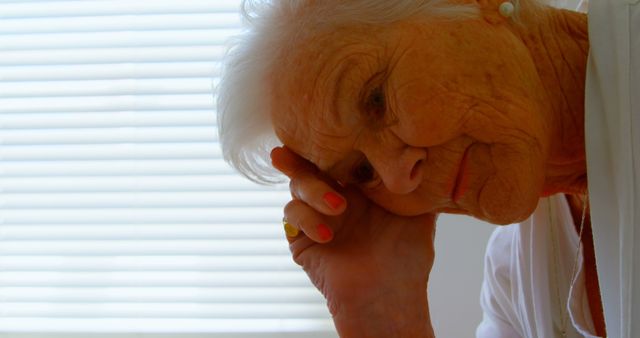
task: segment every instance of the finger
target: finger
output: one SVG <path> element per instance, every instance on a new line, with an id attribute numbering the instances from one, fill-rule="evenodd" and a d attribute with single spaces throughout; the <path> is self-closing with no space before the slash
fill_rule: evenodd
<path id="1" fill-rule="evenodd" d="M 338 215 L 344 212 L 346 208 L 346 199 L 334 190 L 331 186 L 314 175 L 304 174 L 295 178 L 290 181 L 290 190 L 294 198 L 302 200 L 314 209 L 326 215 Z"/>
<path id="2" fill-rule="evenodd" d="M 319 245 L 308 237 L 303 234 L 297 238 L 293 240 L 289 239 L 289 243 L 290 243 L 289 247 L 292 254 L 292 257 L 295 263 L 301 266 L 304 266 L 303 254 L 305 250 L 314 245 Z"/>
<path id="3" fill-rule="evenodd" d="M 284 173 L 291 178 L 290 189 L 294 198 L 301 199 L 318 211 L 327 215 L 340 215 L 346 208 L 346 199 L 333 188 L 320 174 L 313 164 L 305 160 L 285 147 L 280 148 L 274 148 L 271 154 L 272 162 L 276 168 Z"/>
<path id="4" fill-rule="evenodd" d="M 312 240 L 319 243 L 325 243 L 330 242 L 333 238 L 334 232 L 329 226 L 324 216 L 299 199 L 294 199 L 287 204 L 284 210 L 285 218 L 290 225 L 295 228 L 302 231 L 308 237 Z"/>
<path id="5" fill-rule="evenodd" d="M 301 157 L 286 147 L 276 147 L 271 152 L 272 165 L 277 169 L 290 178 L 294 178 L 298 173 L 305 172 L 315 173 L 319 170 L 312 163 Z"/>
<path id="6" fill-rule="evenodd" d="M 308 237 L 301 231 L 297 228 L 288 222 L 285 216 L 283 219 L 283 225 L 285 230 L 287 241 L 289 242 L 289 246 L 294 262 L 303 267 L 303 262 L 301 259 L 301 254 L 308 248 L 312 246 L 317 243 Z"/>

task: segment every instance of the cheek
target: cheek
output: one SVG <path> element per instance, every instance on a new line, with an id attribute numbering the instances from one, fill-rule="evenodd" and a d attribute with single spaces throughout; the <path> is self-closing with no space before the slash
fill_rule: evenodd
<path id="1" fill-rule="evenodd" d="M 462 134 L 464 123 L 470 104 L 470 100 L 464 96 L 446 91 L 440 87 L 430 86 L 426 83 L 415 82 L 406 86 L 397 93 L 397 104 L 394 110 L 398 123 L 393 126 L 393 130 L 403 141 L 414 146 L 423 147 L 430 147 L 444 143 L 453 139 Z"/>
<path id="2" fill-rule="evenodd" d="M 523 221 L 532 213 L 536 206 L 543 187 L 544 179 L 544 166 L 540 152 L 523 144 L 516 145 L 491 145 L 489 150 L 492 165 L 494 172 L 488 174 L 477 191 L 477 209 L 473 213 L 484 219 L 496 224 L 506 224 Z"/>
<path id="3" fill-rule="evenodd" d="M 407 106 L 401 113 L 399 117 L 400 122 L 397 127 L 397 133 L 405 138 L 407 143 L 422 147 L 431 147 L 445 143 L 461 135 L 463 132 L 465 117 L 468 110 L 468 106 L 458 95 L 448 94 L 443 94 L 428 102 L 424 102 L 411 106 Z"/>

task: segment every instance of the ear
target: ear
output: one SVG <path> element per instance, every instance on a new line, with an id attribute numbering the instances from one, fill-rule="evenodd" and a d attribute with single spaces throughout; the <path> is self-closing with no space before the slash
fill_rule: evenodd
<path id="1" fill-rule="evenodd" d="M 500 5 L 505 2 L 512 2 L 508 0 L 475 0 L 475 1 L 480 9 L 482 17 L 486 21 L 491 24 L 497 25 L 504 24 L 509 22 L 510 18 L 503 16 L 500 12 Z"/>

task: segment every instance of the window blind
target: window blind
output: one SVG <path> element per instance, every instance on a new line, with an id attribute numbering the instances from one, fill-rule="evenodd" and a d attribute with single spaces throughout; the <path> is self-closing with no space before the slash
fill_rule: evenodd
<path id="1" fill-rule="evenodd" d="M 0 336 L 68 337 L 70 333 L 148 336 L 171 333 L 179 337 L 197 333 L 209 337 L 218 336 L 283 337 L 287 332 L 296 337 L 336 337 L 324 300 L 292 260 L 280 224 L 282 207 L 289 197 L 287 189 L 259 187 L 234 174 L 222 160 L 217 141 L 213 91 L 226 38 L 240 32 L 239 0 L 162 0 L 0 1 Z"/>

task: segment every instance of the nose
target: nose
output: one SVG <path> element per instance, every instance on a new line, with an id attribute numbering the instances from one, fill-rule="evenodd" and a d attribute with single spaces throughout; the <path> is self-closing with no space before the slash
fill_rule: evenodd
<path id="1" fill-rule="evenodd" d="M 419 186 L 423 179 L 424 166 L 426 161 L 426 150 L 422 148 L 410 147 L 402 147 L 404 148 L 391 151 L 388 149 L 376 149 L 368 154 L 365 152 L 367 158 L 382 180 L 386 188 L 391 192 L 397 194 L 406 194 L 412 192 Z"/>

